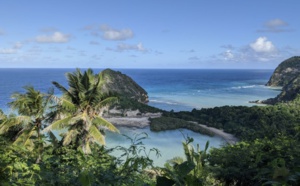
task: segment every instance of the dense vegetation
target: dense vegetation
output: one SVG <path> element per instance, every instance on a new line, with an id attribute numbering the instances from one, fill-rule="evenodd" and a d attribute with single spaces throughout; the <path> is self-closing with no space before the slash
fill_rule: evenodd
<path id="1" fill-rule="evenodd" d="M 132 142 L 129 147 L 116 147 L 108 150 L 104 145 L 105 130 L 118 131 L 115 127 L 100 116 L 101 108 L 116 104 L 119 99 L 120 107 L 126 109 L 126 103 L 131 109 L 137 107 L 141 110 L 158 111 L 154 108 L 148 107 L 136 102 L 129 102 L 130 99 L 118 98 L 100 90 L 103 79 L 102 74 L 95 74 L 89 69 L 83 73 L 79 70 L 67 74 L 68 89 L 56 82 L 52 82 L 64 95 L 59 98 L 53 95 L 53 91 L 42 93 L 32 87 L 25 87 L 25 93 L 16 93 L 12 96 L 14 100 L 9 104 L 16 114 L 5 115 L 1 110 L 0 115 L 0 185 L 128 185 L 156 185 L 160 186 L 185 185 L 300 185 L 300 97 L 288 103 L 282 103 L 272 106 L 256 107 L 228 106 L 194 110 L 190 112 L 164 112 L 162 118 L 151 120 L 164 128 L 165 123 L 172 122 L 167 127 L 182 127 L 191 123 L 186 121 L 193 121 L 222 129 L 237 136 L 241 141 L 236 144 L 211 149 L 208 153 L 209 142 L 205 147 L 193 146 L 193 139 L 188 137 L 183 144 L 185 159 L 181 157 L 171 157 L 164 167 L 153 167 L 153 162 L 149 157 L 150 152 L 159 156 L 158 149 L 146 149 L 141 141 L 147 137 L 146 133 L 127 138 Z M 54 134 L 54 129 L 62 129 L 63 133 L 60 138 Z M 111 156 L 111 151 L 120 151 L 122 155 L 118 157 Z"/>
<path id="2" fill-rule="evenodd" d="M 155 153 L 159 156 L 159 152 L 155 149 L 146 150 L 141 141 L 146 136 L 137 136 L 131 139 L 131 146 L 127 148 L 121 147 L 116 147 L 112 149 L 107 149 L 103 146 L 104 142 L 104 130 L 118 131 L 113 125 L 100 116 L 101 109 L 106 106 L 115 103 L 118 98 L 110 96 L 106 91 L 102 91 L 103 79 L 103 74 L 93 74 L 93 70 L 89 69 L 83 73 L 78 68 L 76 72 L 66 74 L 69 86 L 67 89 L 57 82 L 53 82 L 54 86 L 64 93 L 62 97 L 56 97 L 52 91 L 46 93 L 42 93 L 32 87 L 25 87 L 24 93 L 16 93 L 12 95 L 13 100 L 9 105 L 18 115 L 5 115 L 1 110 L 0 115 L 0 153 L 0 181 L 1 185 L 132 185 L 141 185 L 155 183 L 147 174 L 142 174 L 145 169 L 152 166 L 153 162 L 149 157 L 149 153 Z M 121 157 L 112 157 L 109 152 L 117 150 L 121 152 Z M 64 133 L 58 139 L 55 134 L 55 130 L 59 130 Z"/>
<path id="3" fill-rule="evenodd" d="M 213 174 L 215 179 L 226 185 L 299 185 L 300 175 L 300 140 L 299 136 L 300 128 L 300 96 L 293 101 L 286 103 L 282 103 L 272 106 L 255 106 L 251 107 L 239 106 L 227 106 L 211 108 L 204 108 L 200 110 L 194 109 L 190 112 L 183 111 L 179 112 L 164 112 L 163 117 L 165 123 L 161 122 L 162 119 L 152 119 L 154 125 L 162 125 L 161 128 L 170 129 L 175 129 L 174 127 L 170 128 L 166 123 L 174 123 L 174 120 L 187 121 L 193 121 L 217 128 L 233 134 L 239 138 L 241 142 L 234 145 L 228 145 L 217 149 L 215 148 L 210 151 L 208 161 L 209 167 L 209 171 Z M 175 125 L 181 128 L 186 128 L 186 126 Z"/>
<path id="4" fill-rule="evenodd" d="M 151 123 L 150 127 L 151 131 L 157 131 L 172 130 L 180 128 L 183 128 L 191 130 L 195 132 L 197 132 L 211 136 L 213 136 L 213 134 L 211 132 L 200 126 L 195 124 L 196 123 L 191 122 L 188 120 L 180 119 L 180 118 L 161 116 L 163 117 L 155 118 L 150 118 Z M 170 115 L 165 113 L 164 115 Z"/>
<path id="5" fill-rule="evenodd" d="M 292 136 L 296 135 L 295 127 L 299 126 L 300 118 L 300 100 L 299 98 L 291 102 L 282 104 L 278 104 L 274 106 L 255 106 L 251 107 L 241 106 L 227 106 L 211 108 L 204 108 L 200 110 L 193 109 L 191 112 L 184 111 L 178 112 L 164 112 L 163 116 L 170 118 L 178 118 L 187 121 L 195 121 L 202 124 L 220 129 L 224 129 L 225 132 L 231 133 L 242 140 L 248 140 L 252 141 L 258 138 L 265 138 L 272 139 L 283 135 Z"/>

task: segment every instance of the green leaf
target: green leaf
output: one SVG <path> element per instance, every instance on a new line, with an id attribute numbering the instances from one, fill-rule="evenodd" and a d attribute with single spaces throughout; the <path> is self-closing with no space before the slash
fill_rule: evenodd
<path id="1" fill-rule="evenodd" d="M 82 170 L 84 171 L 81 171 L 79 175 L 79 179 L 80 183 L 84 186 L 91 186 L 92 184 L 92 177 L 87 170 Z"/>
<path id="2" fill-rule="evenodd" d="M 178 165 L 176 168 L 177 171 L 179 175 L 183 177 L 190 173 L 195 167 L 195 164 L 192 162 L 187 161 L 183 162 L 184 163 Z"/>

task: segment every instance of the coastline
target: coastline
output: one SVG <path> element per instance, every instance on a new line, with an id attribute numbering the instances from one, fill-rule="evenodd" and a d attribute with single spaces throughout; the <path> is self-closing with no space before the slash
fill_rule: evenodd
<path id="1" fill-rule="evenodd" d="M 237 138 L 232 134 L 224 132 L 223 130 L 212 127 L 209 127 L 203 124 L 200 124 L 196 122 L 191 122 L 195 124 L 196 124 L 205 129 L 209 131 L 218 136 L 222 137 L 228 144 L 232 145 L 238 142 L 239 141 L 238 138 Z"/>
<path id="2" fill-rule="evenodd" d="M 119 116 L 110 116 L 102 117 L 105 119 L 110 122 L 116 126 L 129 127 L 144 128 L 148 126 L 150 126 L 150 118 L 156 118 L 161 117 L 162 113 L 148 113 L 141 115 L 137 115 L 136 113 L 138 112 L 133 112 L 136 114 L 128 114 L 130 112 L 127 112 L 127 117 L 126 115 L 125 117 Z"/>
<path id="3" fill-rule="evenodd" d="M 154 118 L 161 117 L 161 113 L 156 113 L 150 114 L 152 113 L 148 113 L 143 116 L 133 116 L 119 117 L 121 116 L 115 117 L 104 117 L 104 119 L 105 119 L 113 124 L 117 127 L 119 126 L 123 127 L 144 128 L 150 126 L 150 122 L 149 118 Z M 199 126 L 204 129 L 207 130 L 215 135 L 220 137 L 224 139 L 227 143 L 231 145 L 237 143 L 239 140 L 233 135 L 229 133 L 224 132 L 223 130 L 211 127 L 209 127 L 205 125 L 190 121 L 190 123 L 192 123 Z"/>

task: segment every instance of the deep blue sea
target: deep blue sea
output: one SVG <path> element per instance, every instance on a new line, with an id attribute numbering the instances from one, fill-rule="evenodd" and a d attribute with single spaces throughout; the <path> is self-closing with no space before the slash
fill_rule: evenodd
<path id="1" fill-rule="evenodd" d="M 202 69 L 196 70 L 184 70 L 130 69 L 116 69 L 128 75 L 133 79 L 147 91 L 149 96 L 149 105 L 151 105 L 166 110 L 173 110 L 177 111 L 184 110 L 191 110 L 194 108 L 203 108 L 227 105 L 252 105 L 248 101 L 261 99 L 265 99 L 276 96 L 279 92 L 278 90 L 265 87 L 264 85 L 272 74 L 273 70 L 206 70 Z M 76 69 L 0 69 L 0 107 L 6 112 L 8 108 L 6 106 L 10 99 L 10 95 L 14 92 L 19 91 L 23 91 L 22 86 L 31 85 L 42 92 L 46 92 L 49 88 L 53 87 L 51 82 L 56 81 L 67 86 L 65 75 L 66 72 L 72 72 Z M 94 69 L 95 74 L 102 69 Z M 57 90 L 55 90 L 56 95 L 61 93 Z"/>
<path id="2" fill-rule="evenodd" d="M 273 72 L 273 70 L 207 70 L 203 69 L 195 70 L 172 70 L 142 69 L 115 69 L 129 76 L 145 89 L 148 93 L 149 97 L 149 105 L 157 107 L 166 110 L 172 110 L 176 111 L 185 110 L 189 111 L 195 108 L 203 108 L 227 105 L 245 105 L 249 106 L 254 105 L 247 102 L 253 100 L 261 100 L 276 96 L 280 91 L 277 89 L 272 89 L 264 86 Z M 23 92 L 22 86 L 31 85 L 44 93 L 52 87 L 51 81 L 56 81 L 67 86 L 65 75 L 66 72 L 72 72 L 76 69 L 0 69 L 0 107 L 5 113 L 9 113 L 9 109 L 6 104 L 11 101 L 9 96 L 16 91 Z M 158 165 L 162 165 L 169 158 L 175 155 L 183 156 L 183 152 L 181 143 L 184 139 L 179 130 L 160 132 L 152 132 L 147 128 L 142 129 L 124 128 L 120 128 L 121 133 L 131 136 L 135 133 L 147 132 L 149 136 L 150 140 L 145 140 L 146 147 L 155 147 L 162 151 L 162 157 L 154 162 Z M 183 133 L 192 137 L 195 139 L 195 143 L 199 143 L 203 148 L 208 139 L 210 142 L 211 146 L 217 147 L 225 143 L 220 137 L 211 137 L 192 132 L 184 129 Z M 124 145 L 124 137 L 120 135 L 109 134 L 107 138 L 107 143 L 110 148 L 117 145 Z M 99 72 L 103 69 L 94 69 L 95 74 Z M 55 94 L 60 95 L 59 91 L 55 89 Z"/>

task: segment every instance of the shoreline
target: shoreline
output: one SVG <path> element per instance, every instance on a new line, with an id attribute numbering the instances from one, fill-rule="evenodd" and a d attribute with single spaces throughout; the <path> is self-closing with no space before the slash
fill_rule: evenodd
<path id="1" fill-rule="evenodd" d="M 117 127 L 119 126 L 124 127 L 135 128 L 133 127 L 140 128 L 144 128 L 150 126 L 150 122 L 149 118 L 161 117 L 161 114 L 153 114 L 155 115 L 137 116 L 117 117 L 104 117 L 104 119 L 105 119 L 113 124 Z M 224 139 L 227 143 L 231 145 L 236 143 L 240 140 L 233 135 L 229 133 L 224 132 L 223 130 L 211 127 L 209 127 L 205 125 L 190 121 L 190 123 L 192 123 L 199 126 L 204 129 L 207 130 L 215 135 L 220 137 Z"/>
<path id="2" fill-rule="evenodd" d="M 222 137 L 228 144 L 232 145 L 236 144 L 239 140 L 232 134 L 224 132 L 223 130 L 212 127 L 209 127 L 203 124 L 195 123 L 197 124 L 201 127 L 209 131 L 218 136 Z"/>

